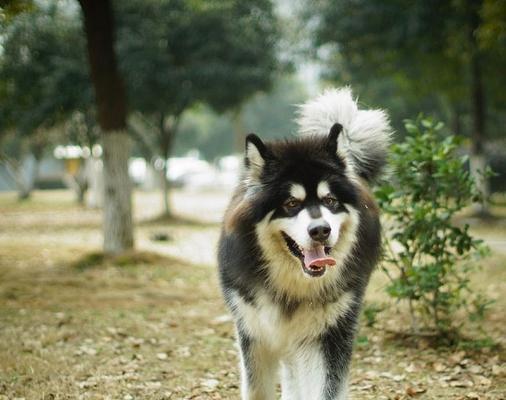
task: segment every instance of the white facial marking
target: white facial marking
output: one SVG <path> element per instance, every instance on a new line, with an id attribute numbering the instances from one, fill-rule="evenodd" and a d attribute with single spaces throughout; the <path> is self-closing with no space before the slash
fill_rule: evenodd
<path id="1" fill-rule="evenodd" d="M 282 230 L 302 247 L 313 245 L 307 230 L 309 223 L 314 220 L 310 216 L 307 210 L 301 210 L 295 217 L 270 219 L 274 212 L 272 211 L 256 226 L 257 237 L 265 259 L 264 267 L 268 272 L 269 284 L 276 288 L 279 292 L 301 299 L 310 299 L 316 297 L 329 286 L 335 285 L 338 281 L 342 266 L 357 239 L 357 230 L 359 223 L 358 211 L 351 206 L 345 205 L 348 212 L 333 214 L 325 207 L 321 207 L 322 216 L 329 224 L 332 230 L 327 244 L 332 248 L 330 255 L 336 260 L 336 266 L 328 268 L 323 276 L 319 278 L 309 278 L 303 273 L 300 260 L 293 256 L 287 247 L 286 243 L 281 234 Z"/>
<path id="2" fill-rule="evenodd" d="M 320 199 L 325 197 L 326 196 L 330 193 L 330 189 L 328 184 L 326 181 L 322 181 L 318 184 L 317 189 L 317 194 Z"/>
<path id="3" fill-rule="evenodd" d="M 306 209 L 302 209 L 296 216 L 288 218 L 281 218 L 274 221 L 273 220 L 273 224 L 276 224 L 279 230 L 285 232 L 289 236 L 300 246 L 307 248 L 311 247 L 312 241 L 308 233 L 308 226 L 313 220 Z"/>
<path id="4" fill-rule="evenodd" d="M 328 239 L 330 246 L 334 246 L 337 241 L 338 241 L 340 233 L 341 226 L 349 217 L 348 213 L 341 212 L 334 215 L 328 208 L 321 206 L 320 210 L 322 217 L 320 217 L 330 225 L 331 229 L 330 235 Z"/>
<path id="5" fill-rule="evenodd" d="M 299 184 L 292 184 L 290 190 L 290 195 L 298 200 L 303 201 L 306 197 L 306 192 L 303 186 Z"/>

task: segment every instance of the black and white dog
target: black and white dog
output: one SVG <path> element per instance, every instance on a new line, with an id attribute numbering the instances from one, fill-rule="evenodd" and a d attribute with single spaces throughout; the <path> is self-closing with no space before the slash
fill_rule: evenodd
<path id="1" fill-rule="evenodd" d="M 291 400 L 347 399 L 347 377 L 355 330 L 365 289 L 380 252 L 380 226 L 377 207 L 367 187 L 380 173 L 385 163 L 391 131 L 386 114 L 380 110 L 359 110 L 348 88 L 325 91 L 320 97 L 301 106 L 298 122 L 301 136 L 288 141 L 265 143 L 253 133 L 247 137 L 244 176 L 234 194 L 225 216 L 219 247 L 219 270 L 224 297 L 235 319 L 242 364 L 242 398 L 250 400 L 269 400 L 275 398 L 278 375 L 281 371 L 282 399 Z"/>

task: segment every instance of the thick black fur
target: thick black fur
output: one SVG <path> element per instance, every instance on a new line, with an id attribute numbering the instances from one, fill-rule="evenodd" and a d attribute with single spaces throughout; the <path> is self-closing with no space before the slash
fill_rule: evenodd
<path id="1" fill-rule="evenodd" d="M 309 192 L 304 207 L 311 206 L 310 202 L 315 200 L 317 183 L 326 179 L 341 205 L 347 204 L 359 212 L 360 222 L 357 233 L 358 239 L 347 258 L 338 282 L 322 293 L 320 298 L 310 300 L 325 305 L 338 301 L 344 292 L 351 292 L 355 301 L 353 306 L 332 326 L 322 333 L 318 340 L 325 358 L 327 375 L 326 382 L 325 399 L 335 399 L 346 377 L 352 350 L 352 345 L 363 296 L 371 273 L 380 255 L 380 226 L 377 208 L 370 196 L 365 182 L 351 180 L 346 172 L 347 167 L 344 159 L 337 152 L 337 138 L 341 129 L 337 123 L 328 136 L 311 136 L 285 141 L 265 144 L 255 135 L 248 136 L 247 141 L 255 145 L 265 162 L 259 181 L 253 191 L 244 184 L 239 185 L 227 212 L 219 244 L 219 275 L 225 299 L 234 314 L 247 364 L 249 351 L 256 338 L 249 337 L 241 327 L 241 317 L 234 308 L 231 296 L 236 293 L 246 302 L 255 305 L 255 296 L 259 288 L 266 289 L 283 310 L 286 318 L 290 318 L 306 299 L 292 296 L 289 292 L 282 292 L 268 284 L 266 269 L 261 267 L 265 261 L 255 233 L 256 226 L 269 212 L 274 210 L 273 218 L 283 218 L 286 213 L 282 205 L 288 194 L 289 182 L 301 183 Z M 246 175 L 250 165 L 245 159 Z"/>

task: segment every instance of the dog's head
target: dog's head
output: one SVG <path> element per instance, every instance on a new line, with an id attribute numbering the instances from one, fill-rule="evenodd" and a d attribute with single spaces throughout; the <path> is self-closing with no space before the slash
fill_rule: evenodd
<path id="1" fill-rule="evenodd" d="M 355 239 L 358 222 L 357 204 L 358 200 L 357 187 L 352 172 L 348 170 L 344 159 L 338 152 L 338 137 L 342 127 L 338 123 L 331 128 L 328 136 L 311 136 L 283 142 L 264 143 L 258 136 L 251 134 L 246 139 L 245 175 L 246 197 L 254 203 L 257 239 L 266 259 L 269 263 L 293 270 L 293 265 L 298 266 L 299 274 L 311 278 L 323 277 L 329 270 L 337 268 L 349 251 Z"/>

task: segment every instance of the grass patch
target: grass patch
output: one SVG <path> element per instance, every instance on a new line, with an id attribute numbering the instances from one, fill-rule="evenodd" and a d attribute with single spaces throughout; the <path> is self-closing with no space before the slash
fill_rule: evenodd
<path id="1" fill-rule="evenodd" d="M 152 252 L 131 250 L 117 255 L 108 255 L 102 252 L 93 252 L 86 254 L 70 264 L 70 268 L 80 271 L 84 271 L 93 268 L 118 267 L 125 267 L 163 265 L 181 264 L 181 261 Z"/>
<path id="2" fill-rule="evenodd" d="M 162 214 L 151 218 L 140 221 L 138 225 L 145 226 L 155 225 L 159 225 L 184 226 L 201 228 L 210 227 L 217 227 L 221 225 L 219 223 L 211 222 L 205 222 L 197 219 L 185 217 L 177 215 L 171 214 Z"/>
<path id="3" fill-rule="evenodd" d="M 480 351 L 486 349 L 499 353 L 503 352 L 504 349 L 502 348 L 501 344 L 497 343 L 493 338 L 487 337 L 481 339 L 477 339 L 461 337 L 456 347 L 460 349 L 471 351 Z"/>

